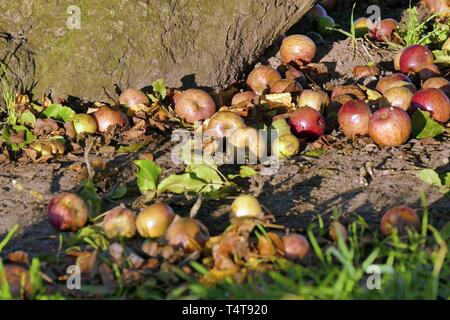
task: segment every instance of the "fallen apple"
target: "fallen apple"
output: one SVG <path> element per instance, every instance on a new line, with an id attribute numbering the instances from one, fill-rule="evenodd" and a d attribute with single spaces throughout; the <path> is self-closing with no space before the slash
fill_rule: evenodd
<path id="1" fill-rule="evenodd" d="M 157 238 L 163 236 L 166 232 L 175 217 L 175 215 L 171 207 L 166 204 L 162 203 L 155 203 L 143 209 L 139 214 L 136 220 L 136 224 L 138 232 L 142 237 L 147 238 Z"/>
<path id="2" fill-rule="evenodd" d="M 284 246 L 285 254 L 288 259 L 295 260 L 299 260 L 303 258 L 308 254 L 310 250 L 310 246 L 308 240 L 304 236 L 297 234 L 291 234 L 283 237 L 282 239 Z"/>
<path id="3" fill-rule="evenodd" d="M 244 122 L 243 118 L 236 113 L 229 111 L 219 111 L 212 116 L 209 121 L 207 129 L 207 133 L 217 138 L 223 138 L 230 135 L 237 129 L 246 127 L 245 120 Z"/>
<path id="4" fill-rule="evenodd" d="M 120 111 L 116 111 L 106 106 L 101 106 L 97 111 L 93 113 L 93 116 L 96 121 L 98 131 L 102 133 L 107 132 L 109 128 L 114 126 L 119 129 L 123 129 L 129 125 L 128 117 Z"/>
<path id="5" fill-rule="evenodd" d="M 109 239 L 128 239 L 134 237 L 136 230 L 136 217 L 134 213 L 122 204 L 107 212 L 101 225 L 102 228 Z"/>
<path id="6" fill-rule="evenodd" d="M 335 221 L 331 223 L 329 229 L 329 235 L 331 239 L 335 242 L 338 242 L 338 236 L 342 237 L 342 239 L 345 243 L 346 242 L 348 238 L 348 234 L 346 228 L 339 222 Z"/>
<path id="7" fill-rule="evenodd" d="M 280 136 L 279 136 L 273 141 L 272 146 L 272 154 L 273 154 L 280 158 L 288 158 L 293 156 L 297 154 L 300 150 L 300 143 L 299 139 L 295 136 L 291 134 L 285 134 Z"/>
<path id="8" fill-rule="evenodd" d="M 255 218 L 260 219 L 264 217 L 264 213 L 256 197 L 249 195 L 238 195 L 233 202 L 230 208 L 230 212 L 231 218 Z"/>
<path id="9" fill-rule="evenodd" d="M 309 90 L 304 90 L 301 94 L 298 100 L 298 106 L 301 107 L 310 107 L 320 112 L 323 112 L 326 107 L 330 104 L 330 99 L 326 92 L 319 90 L 316 91 L 307 89 Z"/>
<path id="10" fill-rule="evenodd" d="M 317 139 L 324 134 L 325 130 L 325 121 L 321 113 L 313 108 L 309 107 L 301 107 L 292 114 L 290 118 L 290 123 L 297 137 L 304 139 L 313 140 Z"/>
<path id="11" fill-rule="evenodd" d="M 76 194 L 68 192 L 62 192 L 51 199 L 47 209 L 49 222 L 57 229 L 61 231 L 75 231 L 83 227 L 87 222 L 89 215 L 89 211 L 87 206 L 83 200 Z"/>
<path id="12" fill-rule="evenodd" d="M 433 88 L 428 88 L 417 91 L 412 98 L 411 103 L 411 109 L 410 107 L 412 113 L 418 109 L 430 112 L 433 119 L 441 123 L 447 123 L 450 119 L 450 101 L 448 97 L 439 89 Z"/>
<path id="13" fill-rule="evenodd" d="M 175 111 L 177 115 L 189 123 L 194 123 L 198 121 L 209 119 L 216 111 L 216 105 L 212 97 L 206 92 L 200 89 L 188 89 L 176 95 L 174 99 L 175 101 Z"/>
<path id="14" fill-rule="evenodd" d="M 209 238 L 209 232 L 207 228 L 199 221 L 195 219 L 189 218 L 184 218 L 176 216 L 173 221 L 170 225 L 166 232 L 165 237 L 171 246 L 182 250 L 187 253 L 189 253 L 197 251 L 201 251 L 203 247 Z"/>
<path id="15" fill-rule="evenodd" d="M 401 72 L 406 73 L 404 74 L 411 73 L 417 73 L 425 67 L 429 66 L 434 64 L 434 57 L 432 52 L 427 47 L 420 45 L 413 45 L 404 49 L 402 52 L 400 57 L 399 64 Z"/>
<path id="16" fill-rule="evenodd" d="M 412 128 L 411 120 L 407 112 L 397 107 L 384 107 L 374 112 L 369 122 L 369 135 L 378 145 L 385 146 L 398 146 L 404 144 L 409 138 L 411 134 Z"/>
<path id="17" fill-rule="evenodd" d="M 409 109 L 411 102 L 412 98 L 414 94 L 411 90 L 406 87 L 402 86 L 404 87 L 395 87 L 385 91 L 384 96 L 386 100 L 390 106 L 398 107 L 406 111 Z"/>
<path id="18" fill-rule="evenodd" d="M 369 134 L 369 124 L 371 117 L 372 113 L 369 106 L 362 100 L 352 100 L 345 103 L 341 107 L 338 112 L 338 122 L 340 127 L 342 131 L 346 137 L 353 137 L 358 135 L 363 136 Z"/>
<path id="19" fill-rule="evenodd" d="M 76 134 L 93 134 L 97 132 L 97 123 L 96 121 L 91 115 L 87 114 L 76 114 L 72 119 L 72 121 Z"/>
<path id="20" fill-rule="evenodd" d="M 407 230 L 420 230 L 420 222 L 419 218 L 414 210 L 408 207 L 404 206 L 397 206 L 387 211 L 383 216 L 380 225 L 380 230 L 383 236 L 389 236 L 395 230 L 401 235 L 406 234 Z"/>

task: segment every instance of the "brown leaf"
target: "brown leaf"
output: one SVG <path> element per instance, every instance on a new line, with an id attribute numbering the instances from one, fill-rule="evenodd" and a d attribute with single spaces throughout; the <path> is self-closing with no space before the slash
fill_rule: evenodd
<path id="1" fill-rule="evenodd" d="M 142 269 L 146 270 L 147 269 L 155 269 L 159 267 L 160 263 L 158 259 L 156 258 L 150 258 L 142 267 Z"/>
<path id="2" fill-rule="evenodd" d="M 46 135 L 55 134 L 59 131 L 59 127 L 56 121 L 50 118 L 44 119 L 40 119 L 39 117 L 36 122 L 33 131 L 36 135 Z"/>
<path id="3" fill-rule="evenodd" d="M 169 126 L 161 122 L 157 121 L 153 119 L 148 119 L 149 123 L 150 126 L 158 128 L 159 130 L 164 132 L 168 127 Z"/>
<path id="4" fill-rule="evenodd" d="M 310 73 L 318 75 L 324 75 L 329 73 L 328 71 L 328 67 L 323 63 L 312 63 L 308 64 L 307 68 Z"/>
<path id="5" fill-rule="evenodd" d="M 122 277 L 124 284 L 129 285 L 135 285 L 141 283 L 145 278 L 144 279 L 144 274 L 141 270 L 123 269 L 122 272 Z"/>
<path id="6" fill-rule="evenodd" d="M 112 270 L 107 263 L 102 263 L 99 268 L 99 273 L 102 280 L 103 285 L 107 287 L 112 288 L 116 286 L 116 283 L 113 271 Z"/>
<path id="7" fill-rule="evenodd" d="M 124 141 L 127 142 L 135 140 L 140 138 L 145 135 L 145 130 L 140 130 L 132 128 L 132 129 L 125 131 L 122 134 Z"/>
<path id="8" fill-rule="evenodd" d="M 76 263 L 79 267 L 81 271 L 81 273 L 92 278 L 94 277 L 97 272 L 98 268 L 97 267 L 97 255 L 98 257 L 97 251 L 92 252 L 86 251 L 79 253 L 76 259 Z"/>
<path id="9" fill-rule="evenodd" d="M 29 257 L 27 253 L 23 251 L 20 250 L 9 253 L 7 256 L 7 260 L 8 260 L 13 263 L 17 263 L 22 264 L 29 265 Z"/>
<path id="10" fill-rule="evenodd" d="M 151 153 L 148 152 L 141 154 L 139 157 L 140 160 L 148 160 L 153 161 L 154 159 L 154 155 Z"/>
<path id="11" fill-rule="evenodd" d="M 142 252 L 143 252 L 149 256 L 152 257 L 157 257 L 160 251 L 158 243 L 156 242 L 145 241 L 142 245 L 141 248 Z"/>
<path id="12" fill-rule="evenodd" d="M 72 121 L 69 121 L 64 123 L 65 135 L 71 138 L 71 139 L 75 139 L 77 134 L 76 133 L 74 126 Z"/>

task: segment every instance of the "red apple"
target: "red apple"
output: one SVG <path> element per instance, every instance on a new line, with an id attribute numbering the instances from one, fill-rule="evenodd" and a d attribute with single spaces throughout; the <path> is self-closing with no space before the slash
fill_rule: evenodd
<path id="1" fill-rule="evenodd" d="M 419 230 L 420 228 L 420 222 L 419 218 L 414 210 L 408 207 L 404 206 L 397 206 L 387 211 L 383 216 L 380 225 L 380 229 L 381 233 L 385 236 L 391 235 L 395 228 L 401 235 L 406 233 L 406 229 Z"/>
<path id="2" fill-rule="evenodd" d="M 441 75 L 439 68 L 434 64 L 433 64 L 426 66 L 421 69 L 420 69 L 419 73 L 418 73 L 421 80 L 424 81 L 425 81 L 433 77 L 436 77 Z"/>
<path id="3" fill-rule="evenodd" d="M 332 222 L 329 228 L 329 235 L 331 239 L 335 242 L 339 241 L 338 240 L 338 235 L 340 235 L 344 241 L 345 242 L 348 238 L 348 234 L 346 229 L 345 226 L 340 223 L 340 222 L 335 221 L 333 222 Z"/>
<path id="4" fill-rule="evenodd" d="M 321 113 L 314 109 L 310 107 L 301 107 L 291 115 L 290 119 L 290 123 L 296 135 L 300 138 L 312 139 L 313 140 L 318 138 L 324 134 L 325 128 L 325 121 Z"/>
<path id="5" fill-rule="evenodd" d="M 434 57 L 432 52 L 427 47 L 420 45 L 413 45 L 403 50 L 401 54 L 399 63 L 401 72 L 406 73 L 417 73 L 427 66 L 434 64 Z"/>
<path id="6" fill-rule="evenodd" d="M 114 126 L 117 128 L 125 128 L 129 123 L 127 116 L 120 111 L 116 111 L 106 106 L 101 106 L 93 115 L 94 119 L 96 120 L 97 126 L 98 131 L 102 133 L 107 132 L 109 127 Z"/>
<path id="7" fill-rule="evenodd" d="M 393 33 L 397 28 L 399 23 L 395 20 L 390 18 L 382 20 L 375 24 L 374 28 L 371 31 L 371 33 L 377 40 L 382 41 L 391 41 Z"/>
<path id="8" fill-rule="evenodd" d="M 356 135 L 367 135 L 369 131 L 369 123 L 372 113 L 369 106 L 362 100 L 352 100 L 343 104 L 338 113 L 338 122 L 341 129 L 346 137 L 352 137 Z"/>
<path id="9" fill-rule="evenodd" d="M 304 236 L 297 234 L 291 234 L 283 237 L 282 239 L 284 246 L 285 254 L 288 259 L 295 260 L 302 259 L 309 253 L 310 247 L 308 240 Z"/>
<path id="10" fill-rule="evenodd" d="M 396 146 L 404 144 L 410 136 L 412 129 L 412 125 L 411 120 L 407 112 L 397 107 L 384 107 L 375 112 L 372 116 L 369 123 L 369 136 L 378 144 L 384 146 Z"/>
<path id="11" fill-rule="evenodd" d="M 425 81 L 422 85 L 422 89 L 433 88 L 439 89 L 442 91 L 450 98 L 450 82 L 446 79 L 442 77 L 432 77 Z"/>
<path id="12" fill-rule="evenodd" d="M 83 227 L 87 222 L 89 215 L 89 211 L 87 206 L 83 200 L 76 194 L 68 192 L 64 192 L 53 197 L 48 206 L 48 218 L 50 223 L 57 229 L 61 231 L 75 231 Z"/>
<path id="13" fill-rule="evenodd" d="M 30 274 L 28 270 L 21 266 L 17 264 L 6 264 L 2 267 L 4 267 L 4 271 L 5 279 L 8 284 L 9 288 L 9 292 L 10 292 L 13 298 L 27 298 L 32 292 L 32 286 L 30 278 Z M 0 288 L 3 284 L 3 279 L 0 274 Z"/>
<path id="14" fill-rule="evenodd" d="M 432 88 L 423 89 L 416 92 L 412 98 L 410 110 L 413 112 L 419 109 L 430 112 L 433 119 L 439 122 L 444 123 L 448 122 L 450 118 L 450 101 L 448 97 L 439 89 Z"/>
<path id="15" fill-rule="evenodd" d="M 175 101 L 175 111 L 178 116 L 184 119 L 187 123 L 192 123 L 203 120 L 208 119 L 216 112 L 216 105 L 212 97 L 206 92 L 200 89 L 187 89 L 181 93 L 176 95 L 174 99 Z"/>

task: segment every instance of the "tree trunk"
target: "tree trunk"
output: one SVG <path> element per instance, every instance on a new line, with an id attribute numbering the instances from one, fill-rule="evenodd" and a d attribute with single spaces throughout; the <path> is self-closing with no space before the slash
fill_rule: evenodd
<path id="1" fill-rule="evenodd" d="M 171 87 L 190 86 L 224 87 L 240 77 L 275 39 L 295 23 L 313 6 L 314 0 L 223 0 L 206 1 L 198 0 L 135 1 L 113 0 L 105 1 L 95 0 L 67 1 L 18 0 L 0 2 L 0 58 L 8 67 L 16 85 L 39 96 L 45 91 L 52 90 L 54 96 L 76 96 L 87 100 L 104 99 L 103 86 L 111 91 L 116 83 L 120 88 L 133 87 L 140 88 L 150 85 L 153 80 L 161 78 Z M 75 2 L 78 7 L 70 7 Z"/>

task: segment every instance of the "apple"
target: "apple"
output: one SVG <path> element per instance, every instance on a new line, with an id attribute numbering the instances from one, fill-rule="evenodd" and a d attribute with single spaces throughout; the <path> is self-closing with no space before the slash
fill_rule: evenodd
<path id="1" fill-rule="evenodd" d="M 57 229 L 61 231 L 75 231 L 83 227 L 87 223 L 89 216 L 89 210 L 83 199 L 74 193 L 68 192 L 62 192 L 51 199 L 47 209 L 49 222 Z"/>
<path id="2" fill-rule="evenodd" d="M 398 146 L 404 144 L 409 138 L 411 134 L 412 128 L 411 120 L 407 112 L 397 107 L 384 107 L 374 112 L 369 122 L 369 135 L 378 145 L 385 146 Z"/>
<path id="3" fill-rule="evenodd" d="M 290 120 L 290 124 L 298 138 L 304 138 L 310 140 L 314 140 L 318 138 L 324 134 L 325 130 L 325 121 L 321 113 L 313 108 L 309 107 L 300 107 L 291 115 Z"/>
<path id="4" fill-rule="evenodd" d="M 363 136 L 369 134 L 369 122 L 371 118 L 372 113 L 369 106 L 362 100 L 352 100 L 343 104 L 339 110 L 338 115 L 338 122 L 341 129 L 346 137 L 352 137 L 358 135 Z"/>
<path id="5" fill-rule="evenodd" d="M 421 225 L 419 218 L 414 210 L 408 207 L 404 206 L 397 206 L 387 211 L 383 216 L 380 225 L 380 230 L 383 236 L 389 236 L 395 229 L 400 235 L 404 235 L 407 231 L 407 229 L 414 230 L 419 230 Z"/>
<path id="6" fill-rule="evenodd" d="M 411 102 L 411 113 L 419 109 L 430 112 L 433 119 L 441 123 L 447 123 L 450 118 L 450 101 L 448 97 L 439 89 L 433 88 L 429 88 L 420 90 L 413 95 Z"/>

